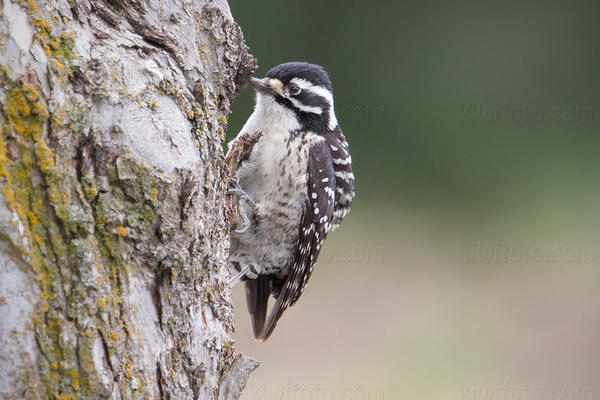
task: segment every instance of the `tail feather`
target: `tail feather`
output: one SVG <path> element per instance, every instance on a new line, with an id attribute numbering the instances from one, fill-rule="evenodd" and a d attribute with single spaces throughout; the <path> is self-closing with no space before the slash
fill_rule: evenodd
<path id="1" fill-rule="evenodd" d="M 284 302 L 286 298 L 280 297 L 282 298 L 278 298 L 274 306 L 272 307 L 265 325 L 264 320 L 263 321 L 262 333 L 261 331 L 258 337 L 255 330 L 255 338 L 261 341 L 266 341 L 270 337 L 283 313 L 288 307 Z"/>
<path id="2" fill-rule="evenodd" d="M 268 276 L 259 276 L 255 279 L 249 279 L 245 281 L 246 289 L 246 296 L 248 309 L 251 315 L 253 332 L 256 339 L 260 339 L 266 319 L 268 300 L 271 293 L 271 283 Z"/>

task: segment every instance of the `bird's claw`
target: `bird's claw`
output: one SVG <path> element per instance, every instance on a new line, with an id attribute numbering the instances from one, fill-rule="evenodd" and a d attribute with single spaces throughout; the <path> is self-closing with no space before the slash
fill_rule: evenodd
<path id="1" fill-rule="evenodd" d="M 242 217 L 242 228 L 240 229 L 234 229 L 234 232 L 238 234 L 242 234 L 246 232 L 247 232 L 250 227 L 251 224 L 249 219 L 245 214 L 243 210 L 242 209 L 240 213 Z"/>
<path id="2" fill-rule="evenodd" d="M 250 228 L 251 222 L 245 212 L 243 207 L 240 206 L 239 202 L 242 200 L 246 202 L 252 206 L 252 208 L 256 207 L 254 202 L 246 192 L 242 190 L 236 181 L 234 186 L 238 186 L 227 191 L 227 195 L 238 196 L 238 214 L 241 218 L 241 222 L 242 228 L 233 230 L 235 233 L 242 234 L 246 232 Z"/>
<path id="3" fill-rule="evenodd" d="M 252 205 L 254 207 L 256 206 L 254 202 L 247 193 L 240 188 L 235 188 L 227 191 L 226 194 L 231 195 L 239 196 L 239 198 L 244 200 L 248 203 Z"/>

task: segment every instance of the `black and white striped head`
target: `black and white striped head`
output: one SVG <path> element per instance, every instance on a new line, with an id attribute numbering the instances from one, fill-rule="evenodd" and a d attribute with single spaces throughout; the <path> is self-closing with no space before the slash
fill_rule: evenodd
<path id="1" fill-rule="evenodd" d="M 271 112 L 277 112 L 277 108 L 281 106 L 281 118 L 289 118 L 290 114 L 295 117 L 302 129 L 310 130 L 316 132 L 331 131 L 335 129 L 338 124 L 335 114 L 331 82 L 327 73 L 321 66 L 304 62 L 287 62 L 279 65 L 268 71 L 264 79 L 252 78 L 251 85 L 257 92 L 257 105 L 261 102 L 270 103 Z"/>

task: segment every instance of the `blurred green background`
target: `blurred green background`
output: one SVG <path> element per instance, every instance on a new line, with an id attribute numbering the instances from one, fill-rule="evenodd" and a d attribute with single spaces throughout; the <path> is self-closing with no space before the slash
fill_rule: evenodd
<path id="1" fill-rule="evenodd" d="M 398 2 L 250 1 L 230 0 L 231 10 L 260 66 L 257 76 L 283 61 L 302 60 L 324 65 L 334 84 L 337 117 L 351 145 L 358 190 L 353 210 L 341 228 L 329 237 L 305 295 L 284 317 L 268 343 L 253 343 L 241 285 L 235 289 L 238 349 L 264 362 L 251 378 L 243 399 L 527 399 L 600 399 L 600 294 L 600 245 L 598 237 L 600 213 L 600 5 L 597 1 L 511 2 L 462 1 Z M 234 101 L 227 138 L 235 137 L 252 110 L 254 93 L 247 89 Z"/>

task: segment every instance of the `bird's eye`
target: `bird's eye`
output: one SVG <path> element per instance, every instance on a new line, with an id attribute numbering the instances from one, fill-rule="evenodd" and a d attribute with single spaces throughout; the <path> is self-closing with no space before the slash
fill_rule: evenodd
<path id="1" fill-rule="evenodd" d="M 293 84 L 288 87 L 288 90 L 291 95 L 297 95 L 301 92 L 301 88 L 298 86 L 294 84 Z"/>

